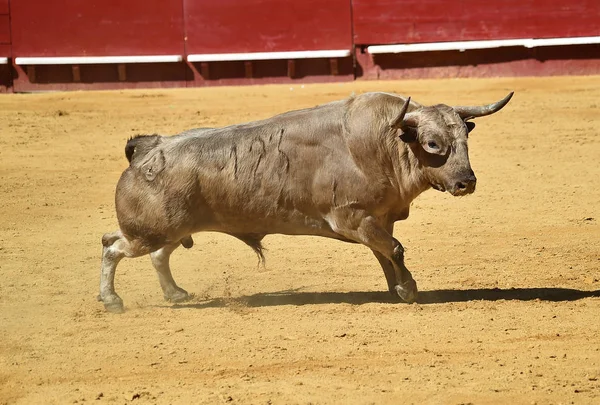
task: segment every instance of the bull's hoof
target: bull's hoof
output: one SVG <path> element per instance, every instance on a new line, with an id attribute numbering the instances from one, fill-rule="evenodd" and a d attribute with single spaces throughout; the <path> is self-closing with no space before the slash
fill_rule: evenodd
<path id="1" fill-rule="evenodd" d="M 105 309 L 107 312 L 119 314 L 124 312 L 124 307 L 122 303 L 111 303 L 109 304 L 104 304 L 105 308 Z"/>
<path id="2" fill-rule="evenodd" d="M 109 296 L 103 299 L 101 296 L 98 296 L 98 300 L 103 302 L 106 311 L 112 313 L 124 313 L 124 307 L 122 299 L 116 295 L 112 295 L 114 296 Z"/>
<path id="3" fill-rule="evenodd" d="M 418 295 L 418 291 L 417 286 L 415 281 L 411 279 L 401 284 L 395 286 L 396 292 L 401 299 L 407 303 L 414 303 L 417 299 Z"/>
<path id="4" fill-rule="evenodd" d="M 167 302 L 175 303 L 179 303 L 187 301 L 191 298 L 187 291 L 184 290 L 178 287 L 178 289 L 169 295 L 165 295 L 164 297 Z"/>

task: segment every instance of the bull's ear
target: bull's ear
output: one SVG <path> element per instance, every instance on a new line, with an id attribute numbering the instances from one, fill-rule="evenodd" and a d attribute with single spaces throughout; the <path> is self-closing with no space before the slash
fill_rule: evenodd
<path id="1" fill-rule="evenodd" d="M 475 124 L 474 122 L 466 121 L 465 123 L 467 127 L 469 133 L 475 128 Z"/>

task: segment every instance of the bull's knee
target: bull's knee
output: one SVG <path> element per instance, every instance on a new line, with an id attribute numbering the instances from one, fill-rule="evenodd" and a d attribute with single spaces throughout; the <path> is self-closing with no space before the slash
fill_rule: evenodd
<path id="1" fill-rule="evenodd" d="M 393 289 L 398 296 L 404 301 L 408 303 L 412 303 L 416 301 L 418 294 L 418 290 L 417 285 L 411 274 L 404 264 L 404 255 L 405 251 L 402 245 L 398 243 L 393 252 L 393 257 L 396 267 L 398 283 L 392 287 Z"/>
<path id="2" fill-rule="evenodd" d="M 108 246 L 103 246 L 103 254 L 102 259 L 107 262 L 110 266 L 112 264 L 116 265 L 121 259 L 125 257 L 125 253 L 121 250 L 115 247 L 114 242 Z"/>
<path id="3" fill-rule="evenodd" d="M 404 261 L 404 255 L 405 251 L 402 245 L 400 244 L 399 244 L 394 248 L 393 252 L 393 256 L 394 260 L 398 263 L 403 263 Z"/>

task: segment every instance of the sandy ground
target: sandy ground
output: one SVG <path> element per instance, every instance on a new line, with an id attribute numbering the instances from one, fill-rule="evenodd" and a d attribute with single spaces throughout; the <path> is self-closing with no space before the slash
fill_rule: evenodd
<path id="1" fill-rule="evenodd" d="M 229 403 L 276 404 L 305 403 L 584 404 L 600 403 L 600 142 L 600 77 L 570 77 L 562 78 L 373 82 L 321 85 L 9 95 L 0 95 L 0 404 L 136 403 Z M 396 224 L 395 235 L 407 249 L 407 263 L 422 291 L 418 305 L 396 304 L 389 299 L 383 273 L 368 248 L 320 238 L 268 236 L 267 268 L 258 267 L 255 254 L 237 239 L 217 234 L 197 234 L 193 250 L 178 250 L 173 257 L 174 274 L 180 285 L 196 295 L 190 303 L 177 306 L 166 304 L 148 257 L 121 262 L 115 284 L 127 307 L 123 315 L 108 314 L 97 300 L 102 233 L 117 229 L 113 200 L 115 184 L 127 163 L 122 150 L 128 137 L 140 133 L 173 134 L 192 127 L 219 126 L 263 118 L 288 110 L 310 106 L 370 90 L 382 90 L 410 95 L 421 103 L 476 104 L 497 101 L 510 90 L 517 92 L 509 106 L 494 116 L 479 119 L 470 141 L 471 162 L 479 180 L 476 194 L 460 199 L 431 190 L 416 199 L 409 219 Z"/>

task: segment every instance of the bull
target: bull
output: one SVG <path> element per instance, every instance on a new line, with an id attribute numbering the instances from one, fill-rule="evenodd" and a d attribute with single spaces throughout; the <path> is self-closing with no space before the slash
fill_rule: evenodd
<path id="1" fill-rule="evenodd" d="M 121 259 L 150 255 L 166 300 L 175 303 L 184 301 L 190 297 L 173 279 L 169 263 L 170 254 L 181 245 L 189 249 L 193 244 L 192 233 L 215 230 L 243 240 L 264 260 L 262 240 L 268 234 L 313 235 L 362 244 L 371 249 L 383 270 L 389 291 L 409 304 L 417 300 L 418 286 L 404 263 L 404 247 L 393 235 L 394 222 L 408 218 L 411 202 L 430 187 L 457 196 L 473 193 L 476 187 L 476 178 L 470 164 L 467 144 L 468 134 L 476 125 L 468 120 L 497 112 L 509 102 L 513 93 L 493 104 L 481 106 L 422 105 L 407 98 L 387 93 L 371 92 L 311 108 L 284 113 L 268 119 L 220 128 L 195 129 L 173 136 L 144 135 L 129 139 L 124 150 L 130 165 L 122 174 L 116 188 L 115 199 L 119 231 L 104 234 L 99 298 L 109 312 L 123 312 L 123 302 L 114 289 L 115 270 Z"/>

